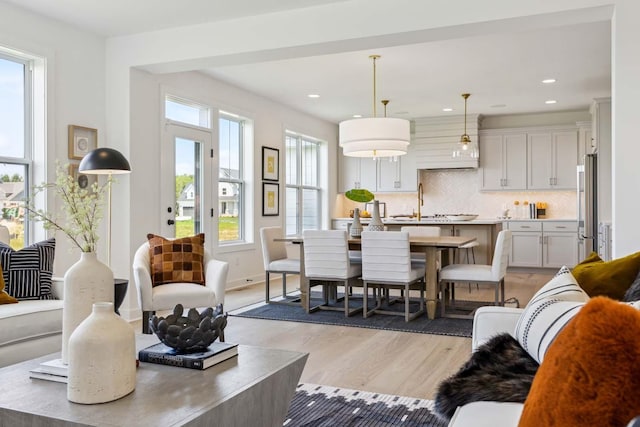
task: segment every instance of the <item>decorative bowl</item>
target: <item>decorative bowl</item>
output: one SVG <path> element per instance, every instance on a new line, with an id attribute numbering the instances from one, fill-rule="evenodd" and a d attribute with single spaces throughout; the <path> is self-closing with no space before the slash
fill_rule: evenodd
<path id="1" fill-rule="evenodd" d="M 453 221 L 468 221 L 476 219 L 479 216 L 476 214 L 457 214 L 453 215 L 446 215 L 446 219 Z"/>
<path id="2" fill-rule="evenodd" d="M 150 329 L 157 335 L 161 342 L 179 352 L 184 353 L 203 351 L 219 337 L 224 340 L 224 329 L 227 323 L 227 313 L 223 314 L 223 308 L 222 304 L 218 305 L 215 309 L 208 307 L 200 313 L 194 308 L 189 309 L 187 316 L 183 316 L 184 309 L 181 304 L 176 304 L 172 314 L 165 317 L 152 316 L 149 322 Z"/>

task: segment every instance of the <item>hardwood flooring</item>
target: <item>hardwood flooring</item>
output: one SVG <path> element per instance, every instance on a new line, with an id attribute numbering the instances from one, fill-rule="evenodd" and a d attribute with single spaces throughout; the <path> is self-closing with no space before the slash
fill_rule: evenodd
<path id="1" fill-rule="evenodd" d="M 242 344 L 279 348 L 310 353 L 300 381 L 390 394 L 394 394 L 429 399 L 433 398 L 437 385 L 444 379 L 457 371 L 468 358 L 470 353 L 470 338 L 465 338 L 325 325 L 231 317 L 225 330 L 227 341 Z M 505 298 L 516 297 L 523 307 L 536 291 L 550 279 L 555 272 L 545 273 L 507 272 Z M 237 289 L 228 290 L 225 297 L 225 310 L 229 311 L 264 300 L 264 282 Z M 493 301 L 493 288 L 485 288 L 481 285 L 479 291 L 473 283 L 470 292 L 467 285 L 458 285 L 456 292 L 457 298 Z M 280 282 L 272 280 L 272 292 L 275 297 L 281 289 Z M 299 284 L 289 275 L 288 288 L 293 291 Z M 139 321 L 135 330 L 140 330 Z"/>

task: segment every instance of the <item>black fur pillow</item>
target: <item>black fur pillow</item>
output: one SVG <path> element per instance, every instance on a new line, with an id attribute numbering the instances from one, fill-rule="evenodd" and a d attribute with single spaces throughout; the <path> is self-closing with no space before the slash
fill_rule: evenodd
<path id="1" fill-rule="evenodd" d="M 435 411 L 438 416 L 448 422 L 454 414 L 457 407 L 472 402 L 479 401 L 524 402 L 529 392 L 535 374 L 539 365 L 521 346 L 510 334 L 505 333 L 496 336 L 481 346 L 477 350 L 459 371 L 439 385 L 435 399 Z"/>

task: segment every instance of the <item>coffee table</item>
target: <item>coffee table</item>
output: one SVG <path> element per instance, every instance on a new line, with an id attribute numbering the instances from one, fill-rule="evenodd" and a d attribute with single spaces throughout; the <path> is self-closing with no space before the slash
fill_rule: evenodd
<path id="1" fill-rule="evenodd" d="M 55 426 L 239 426 L 282 426 L 291 400 L 309 354 L 282 350 L 239 345 L 239 355 L 203 371 L 141 362 L 138 369 L 136 390 L 121 399 L 102 404 L 88 405 L 72 403 L 66 398 L 66 384 L 29 378 L 29 370 L 35 368 L 42 362 L 61 356 L 54 354 L 27 361 L 0 369 L 0 427 L 8 426 L 15 427 L 40 425 Z M 157 343 L 157 338 L 152 335 L 140 335 L 135 338 L 138 349 Z"/>

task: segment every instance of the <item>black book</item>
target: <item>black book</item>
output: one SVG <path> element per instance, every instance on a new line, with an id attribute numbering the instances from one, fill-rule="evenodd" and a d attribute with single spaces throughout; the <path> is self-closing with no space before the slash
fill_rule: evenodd
<path id="1" fill-rule="evenodd" d="M 238 351 L 237 344 L 233 344 L 222 342 L 214 342 L 205 351 L 190 353 L 180 353 L 174 349 L 162 343 L 156 344 L 139 351 L 138 356 L 140 362 L 146 362 L 202 370 L 212 366 L 237 355 Z"/>

